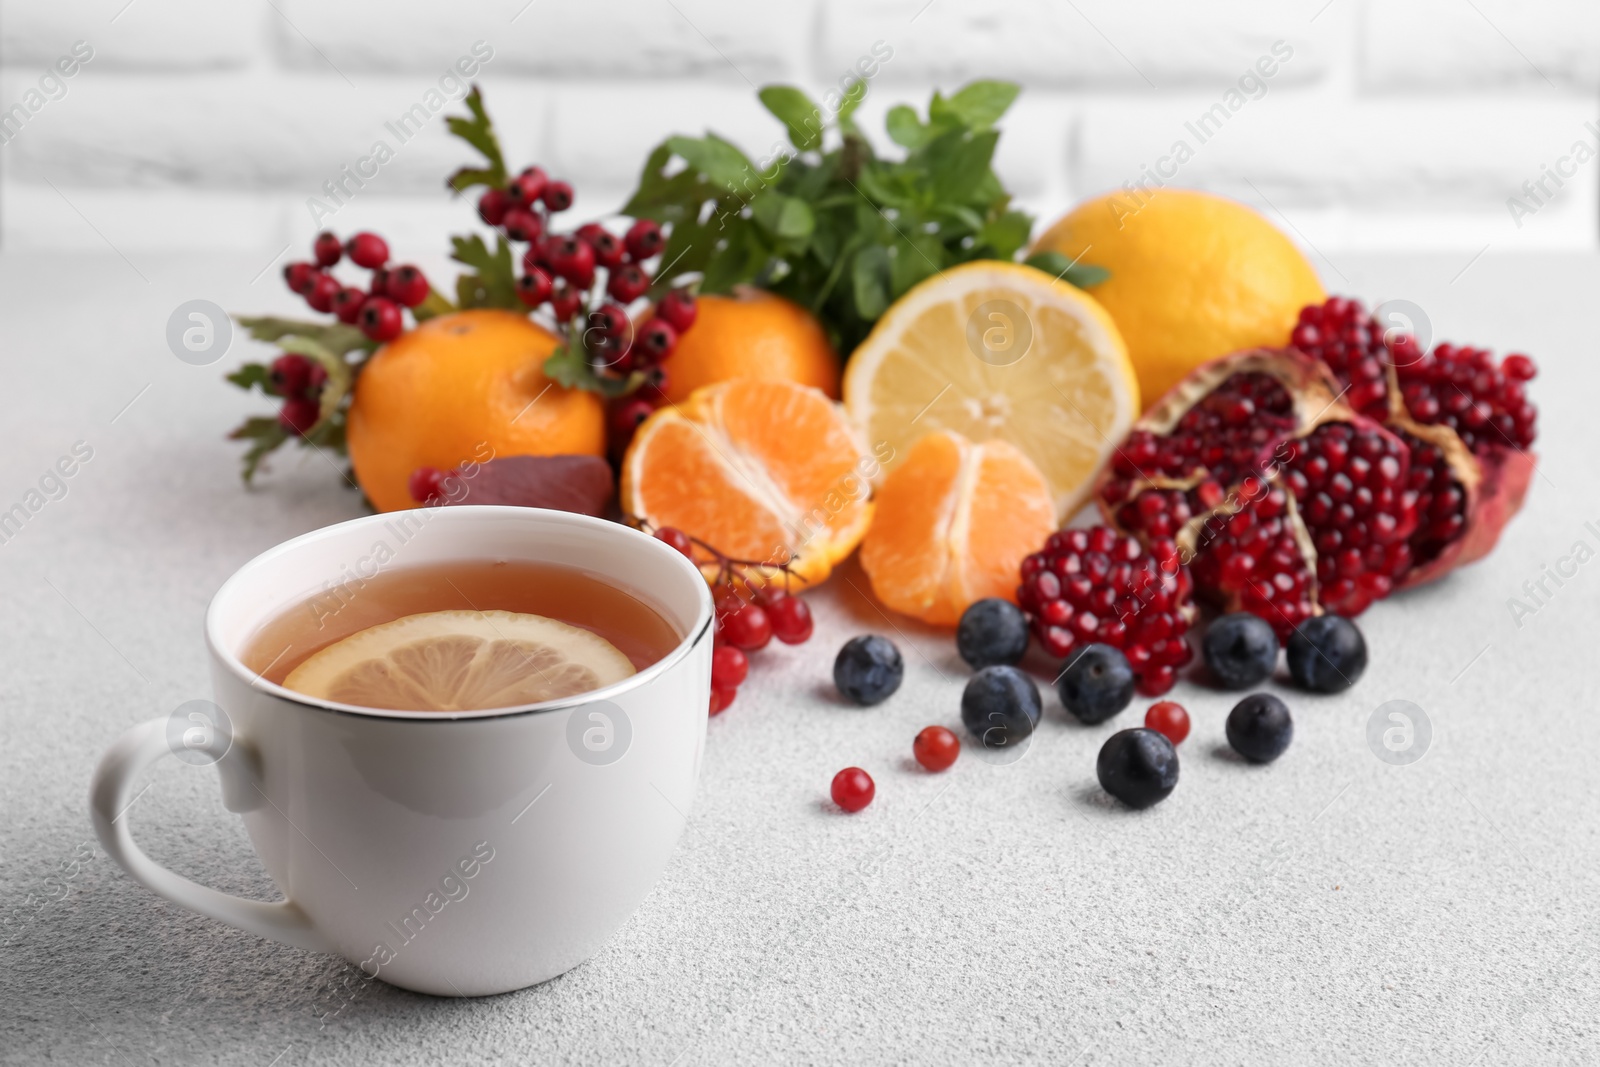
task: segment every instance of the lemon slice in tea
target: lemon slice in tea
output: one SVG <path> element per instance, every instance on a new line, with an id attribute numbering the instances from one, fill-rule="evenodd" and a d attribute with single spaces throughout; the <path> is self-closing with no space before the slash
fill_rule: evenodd
<path id="1" fill-rule="evenodd" d="M 601 688 L 636 673 L 630 660 L 609 642 L 590 631 L 538 615 L 498 611 L 447 610 L 410 615 L 360 631 L 312 655 L 287 676 L 283 686 L 308 696 L 370 708 L 448 712 L 510 707 L 556 699 Z"/>

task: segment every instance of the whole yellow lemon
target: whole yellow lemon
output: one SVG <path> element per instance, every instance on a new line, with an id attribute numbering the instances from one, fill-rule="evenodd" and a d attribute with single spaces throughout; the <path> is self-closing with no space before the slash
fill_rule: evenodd
<path id="1" fill-rule="evenodd" d="M 1121 191 L 1084 202 L 1043 233 L 1033 251 L 1057 251 L 1081 263 L 1107 268 L 1111 277 L 1089 290 L 1115 321 L 1126 343 L 1146 408 L 1152 405 L 1194 368 L 1214 358 L 1248 347 L 1285 344 L 1302 305 L 1322 302 L 1326 295 L 1313 267 L 1285 235 L 1254 210 L 1236 201 L 1203 192 L 1168 188 L 1134 193 Z"/>

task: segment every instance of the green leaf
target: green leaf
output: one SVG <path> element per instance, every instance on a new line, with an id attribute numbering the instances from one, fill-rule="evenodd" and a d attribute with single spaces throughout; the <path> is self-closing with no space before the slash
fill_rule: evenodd
<path id="1" fill-rule="evenodd" d="M 735 146 L 714 134 L 708 134 L 703 138 L 672 137 L 666 142 L 672 152 L 684 160 L 692 170 L 703 175 L 716 186 L 739 190 L 755 177 L 755 169 L 746 156 Z"/>
<path id="2" fill-rule="evenodd" d="M 413 316 L 420 323 L 443 314 L 448 314 L 458 310 L 454 304 L 436 290 L 430 288 L 429 294 L 423 303 L 412 309 Z"/>
<path id="3" fill-rule="evenodd" d="M 857 128 L 852 117 L 867 94 L 868 84 L 864 79 L 857 79 L 844 94 L 835 116 L 835 120 L 842 130 L 853 131 Z"/>
<path id="4" fill-rule="evenodd" d="M 286 336 L 296 336 L 311 339 L 331 351 L 342 355 L 359 349 L 370 353 L 378 346 L 353 326 L 341 323 L 316 322 L 267 316 L 263 317 L 238 316 L 237 320 L 254 339 L 273 343 Z"/>
<path id="5" fill-rule="evenodd" d="M 542 366 L 544 375 L 564 388 L 588 390 L 609 398 L 624 395 L 636 388 L 642 375 L 631 375 L 625 378 L 603 377 L 597 374 L 580 344 L 563 344 L 548 357 Z"/>
<path id="6" fill-rule="evenodd" d="M 452 236 L 452 258 L 474 269 L 474 273 L 457 276 L 458 305 L 463 308 L 494 307 L 522 311 L 526 310 L 516 296 L 515 285 L 516 275 L 510 248 L 504 237 L 497 237 L 495 248 L 492 252 L 480 236 Z"/>
<path id="7" fill-rule="evenodd" d="M 930 163 L 936 163 L 937 168 L 932 184 L 932 194 L 938 201 L 955 202 L 963 201 L 971 196 L 988 171 L 999 136 L 997 130 L 981 134 L 969 135 L 957 132 L 941 136 L 927 147 Z"/>
<path id="8" fill-rule="evenodd" d="M 970 129 L 981 130 L 991 127 L 1013 103 L 1021 88 L 1013 83 L 990 80 L 981 80 L 970 83 L 944 102 L 944 107 Z"/>
<path id="9" fill-rule="evenodd" d="M 852 268 L 852 288 L 857 312 L 864 318 L 872 320 L 882 315 L 889 303 L 889 274 L 890 268 L 888 251 L 883 245 L 873 244 L 860 249 L 854 256 Z"/>
<path id="10" fill-rule="evenodd" d="M 791 143 L 800 151 L 811 151 L 821 146 L 824 124 L 820 108 L 803 92 L 790 86 L 771 85 L 761 89 L 758 95 L 764 106 L 787 127 Z"/>
<path id="11" fill-rule="evenodd" d="M 886 118 L 886 129 L 891 140 L 907 149 L 915 149 L 927 142 L 929 132 L 912 108 L 902 104 L 891 108 Z"/>
<path id="12" fill-rule="evenodd" d="M 978 241 L 992 249 L 997 258 L 1010 259 L 1026 244 L 1031 233 L 1032 219 L 1022 212 L 1008 211 L 982 224 L 976 235 Z"/>
<path id="13" fill-rule="evenodd" d="M 729 222 L 724 239 L 726 243 L 706 266 L 702 281 L 703 292 L 718 294 L 730 292 L 737 285 L 754 281 L 771 258 L 771 249 L 762 239 L 758 228 L 750 219 L 738 218 Z"/>
<path id="14" fill-rule="evenodd" d="M 276 417 L 250 417 L 228 434 L 229 439 L 250 441 L 250 446 L 242 458 L 241 476 L 246 485 L 250 484 L 267 456 L 281 446 L 288 438 L 288 434 Z"/>
<path id="15" fill-rule="evenodd" d="M 269 366 L 259 363 L 246 363 L 235 371 L 225 376 L 226 380 L 247 391 L 257 387 L 265 394 L 272 395 L 272 386 Z"/>
<path id="16" fill-rule="evenodd" d="M 803 200 L 770 191 L 761 194 L 752 203 L 752 213 L 757 223 L 775 237 L 800 242 L 809 237 L 815 228 L 815 219 L 811 209 Z"/>
<path id="17" fill-rule="evenodd" d="M 487 168 L 464 168 L 456 172 L 449 180 L 450 187 L 459 192 L 474 185 L 502 187 L 507 183 L 509 176 L 497 137 L 484 106 L 480 89 L 475 84 L 463 101 L 470 111 L 470 117 L 450 116 L 446 120 L 449 133 L 465 141 L 485 157 L 488 163 Z"/>
<path id="18" fill-rule="evenodd" d="M 1061 252 L 1045 251 L 1030 256 L 1024 261 L 1026 265 L 1085 289 L 1107 280 L 1110 276 L 1109 270 L 1096 266 L 1075 263 Z"/>

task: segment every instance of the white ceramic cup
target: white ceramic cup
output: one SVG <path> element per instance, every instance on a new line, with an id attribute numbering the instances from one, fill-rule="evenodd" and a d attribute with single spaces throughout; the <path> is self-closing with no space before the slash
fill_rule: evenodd
<path id="1" fill-rule="evenodd" d="M 591 956 L 628 918 L 656 882 L 683 831 L 697 782 L 708 713 L 713 613 L 707 584 L 687 558 L 657 539 L 612 522 L 561 512 L 509 507 L 461 506 L 370 516 L 309 533 L 261 554 L 230 577 L 211 602 L 205 624 L 216 700 L 226 719 L 174 734 L 170 718 L 129 729 L 102 758 L 91 787 L 92 821 L 105 851 L 144 886 L 179 905 L 256 934 L 306 949 L 337 953 L 388 983 L 437 995 L 486 995 L 517 989 L 552 978 Z M 486 559 L 530 560 L 574 567 L 629 591 L 655 606 L 685 638 L 664 659 L 605 689 L 532 706 L 453 714 L 376 710 L 310 699 L 263 680 L 241 662 L 240 652 L 266 622 L 351 573 L 361 576 L 377 555 L 391 568 Z M 156 864 L 134 844 L 125 812 L 141 772 L 161 757 L 194 750 L 217 763 L 226 806 L 242 816 L 258 854 L 285 899 L 271 903 L 238 898 L 198 884 Z"/>

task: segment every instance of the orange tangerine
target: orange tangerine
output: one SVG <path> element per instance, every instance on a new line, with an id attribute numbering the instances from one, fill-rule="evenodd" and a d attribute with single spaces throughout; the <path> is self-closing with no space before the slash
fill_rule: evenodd
<path id="1" fill-rule="evenodd" d="M 999 438 L 976 444 L 952 431 L 938 431 L 922 436 L 884 480 L 875 499 L 875 516 L 861 548 L 860 561 L 879 600 L 887 607 L 936 625 L 954 625 L 969 604 L 988 596 L 1014 600 L 1022 559 L 1039 548 L 1056 526 L 1052 494 L 1046 479 L 1021 450 Z"/>
<path id="2" fill-rule="evenodd" d="M 736 379 L 699 389 L 682 404 L 660 408 L 639 426 L 624 460 L 620 495 L 624 509 L 656 526 L 673 526 L 733 557 L 774 564 L 794 555 L 794 572 L 808 582 L 821 582 L 858 544 L 871 518 L 870 483 L 879 462 L 864 448 L 840 406 L 818 390 L 790 382 Z"/>
<path id="3" fill-rule="evenodd" d="M 834 399 L 839 395 L 840 361 L 819 321 L 806 309 L 786 299 L 753 287 L 740 287 L 731 295 L 706 295 L 698 297 L 695 324 L 683 334 L 673 352 L 663 365 L 667 378 L 666 394 L 674 402 L 682 402 L 699 387 L 737 378 L 784 380 L 815 387 Z"/>

